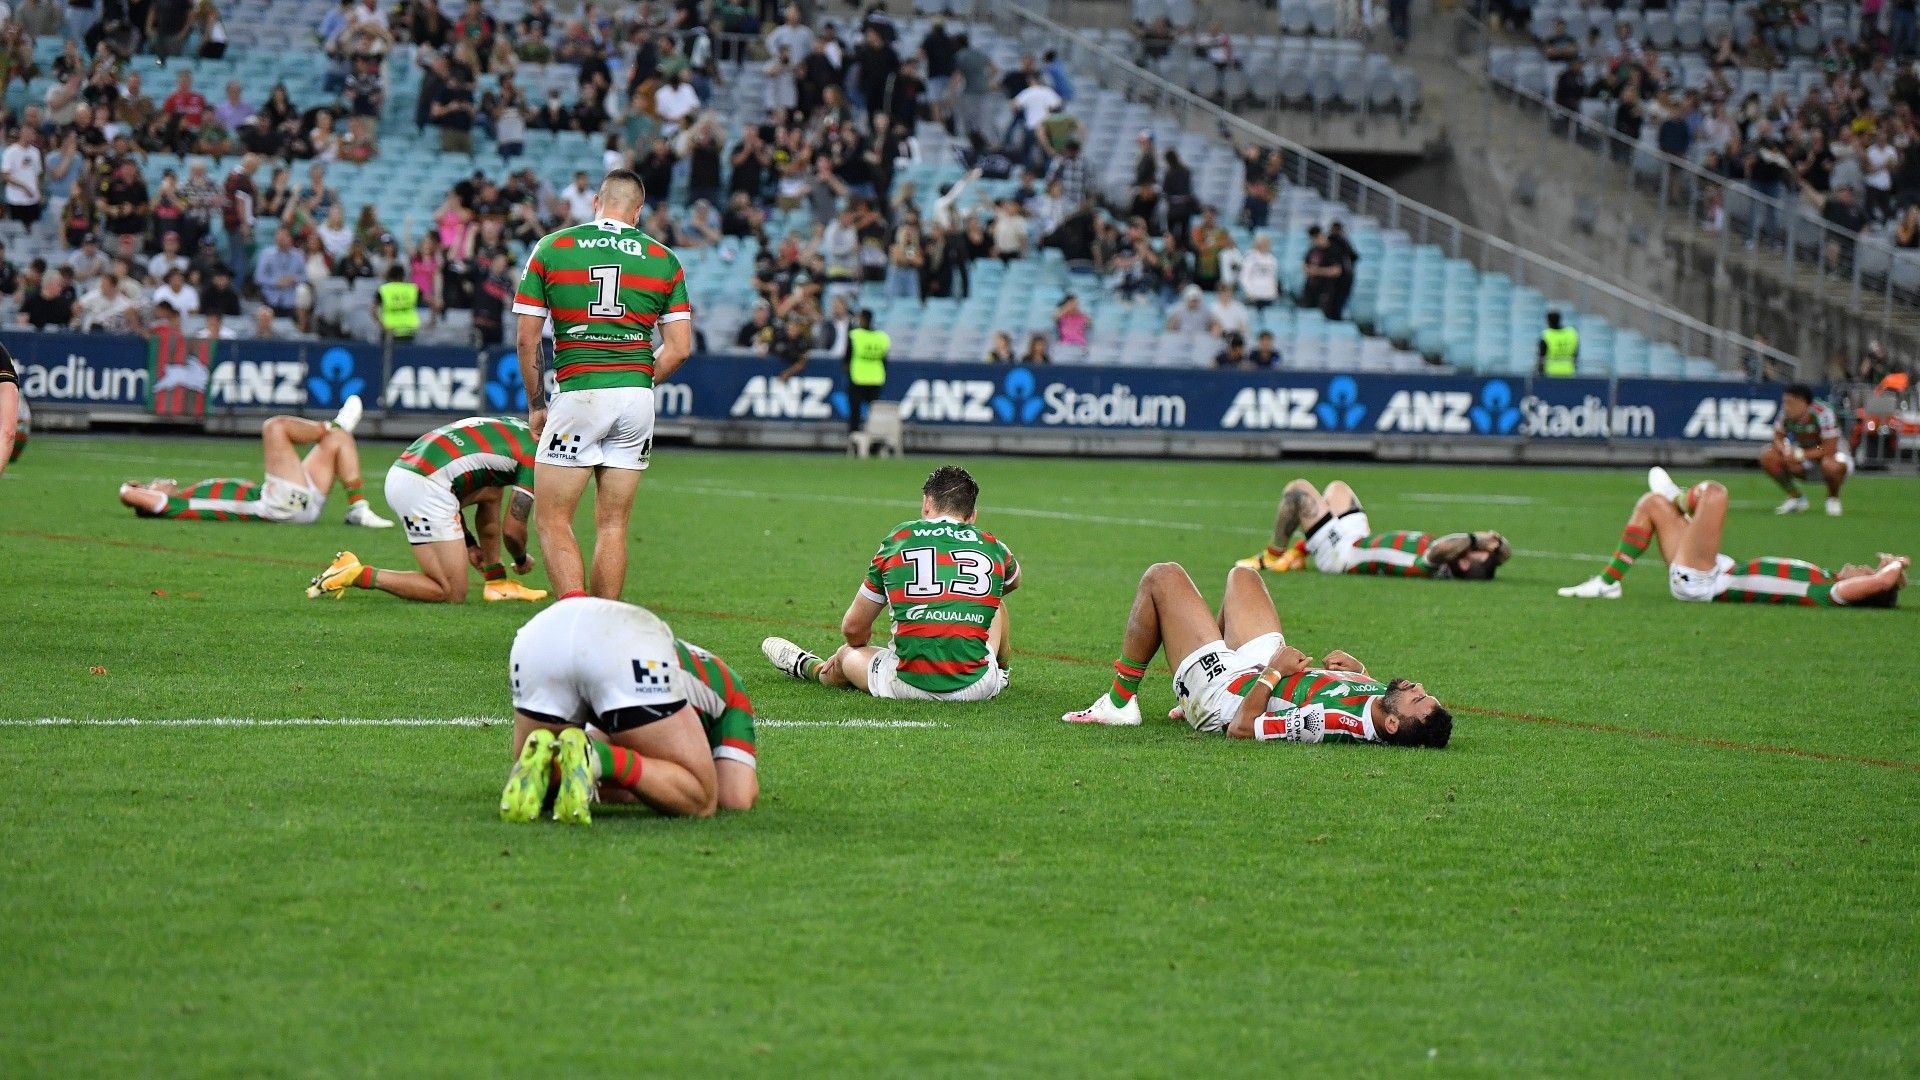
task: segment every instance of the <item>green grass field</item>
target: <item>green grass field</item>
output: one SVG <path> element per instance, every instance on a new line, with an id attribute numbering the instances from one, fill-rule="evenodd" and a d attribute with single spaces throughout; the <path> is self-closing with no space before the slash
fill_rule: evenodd
<path id="1" fill-rule="evenodd" d="M 588 831 L 496 821 L 508 732 L 496 726 L 0 727 L 0 1075 L 495 1075 L 550 1070 L 659 1075 L 1650 1075 L 1912 1076 L 1919 1068 L 1920 728 L 1915 728 L 1914 613 L 1675 604 L 1651 552 L 1616 603 L 1560 601 L 1551 590 L 1594 573 L 1642 484 L 1641 473 L 980 459 L 984 522 L 1021 555 L 1026 579 L 1009 604 L 1018 659 L 1010 692 L 986 706 L 883 703 L 782 679 L 757 654 L 766 633 L 826 646 L 876 541 L 915 509 L 928 458 L 887 463 L 663 449 L 642 493 L 627 593 L 742 669 L 763 718 L 759 809 L 702 823 L 604 811 Z M 507 647 L 527 605 L 424 607 L 358 591 L 339 603 L 304 599 L 306 579 L 342 546 L 382 566 L 409 565 L 403 537 L 341 526 L 342 499 L 312 528 L 136 521 L 112 496 L 122 478 L 259 473 L 248 441 L 42 437 L 0 483 L 1 718 L 504 719 Z M 1420 677 L 1457 711 L 1449 750 L 1232 744 L 1159 719 L 1138 730 L 1083 730 L 1057 720 L 1106 686 L 1135 579 L 1150 561 L 1181 560 L 1214 599 L 1229 564 L 1261 544 L 1280 485 L 1294 473 L 1355 483 L 1380 528 L 1500 528 L 1522 552 L 1492 584 L 1271 576 L 1290 638 L 1314 654 L 1343 646 L 1383 673 Z M 1920 547 L 1920 482 L 1863 477 L 1849 489 L 1845 519 L 1771 517 L 1772 486 L 1755 472 L 1735 474 L 1727 552 L 1840 561 Z M 1149 718 L 1172 704 L 1164 659 L 1141 691 Z M 365 446 L 372 491 L 398 448 Z M 928 722 L 918 727 L 785 726 L 848 720 Z"/>

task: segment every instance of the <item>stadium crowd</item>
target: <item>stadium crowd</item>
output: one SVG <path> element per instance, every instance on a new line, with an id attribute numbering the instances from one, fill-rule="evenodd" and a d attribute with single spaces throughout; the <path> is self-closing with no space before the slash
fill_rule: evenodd
<path id="1" fill-rule="evenodd" d="M 797 363 L 810 352 L 842 350 L 862 285 L 901 300 L 967 296 L 971 268 L 986 258 L 1011 263 L 1051 247 L 1129 302 L 1163 304 L 1169 331 L 1186 331 L 1224 364 L 1252 366 L 1278 358 L 1252 340 L 1247 312 L 1286 300 L 1268 236 L 1241 252 L 1213 208 L 1199 204 L 1188 163 L 1141 132 L 1131 192 L 1112 202 L 1095 190 L 1067 68 L 1050 53 L 1001 72 L 983 50 L 940 20 L 909 54 L 882 2 L 848 26 L 806 18 L 801 8 L 641 4 L 590 20 L 561 19 L 533 0 L 516 20 L 497 19 L 477 0 L 451 19 L 429 0 L 345 0 L 314 29 L 327 59 L 320 87 L 279 86 L 257 103 L 230 82 L 210 101 L 189 70 L 147 69 L 136 57 L 225 51 L 218 9 L 208 0 L 150 0 L 144 24 L 116 6 L 58 11 L 29 0 L 0 32 L 0 73 L 27 81 L 40 100 L 4 117 L 7 216 L 24 227 L 55 230 L 66 256 L 0 264 L 0 313 L 11 326 L 133 332 L 182 316 L 207 335 L 291 337 L 346 332 L 315 317 L 315 285 L 324 279 L 383 280 L 394 265 L 418 288 L 428 322 L 465 308 L 478 342 L 500 342 L 520 256 L 546 230 L 589 216 L 596 175 L 584 170 L 558 192 L 517 161 L 530 129 L 582 132 L 600 141 L 603 167 L 632 166 L 649 188 L 648 233 L 677 249 L 717 245 L 742 254 L 761 302 L 730 344 Z M 412 124 L 444 153 L 472 155 L 474 172 L 445 193 L 416 236 L 366 206 L 347 206 L 328 182 L 329 165 L 377 156 L 389 79 L 420 80 Z M 930 201 L 895 179 L 898 162 L 916 159 L 918 123 L 939 122 L 960 139 L 974 171 Z M 1298 300 L 1338 319 L 1353 288 L 1355 253 L 1337 225 L 1308 248 Z M 1017 350 L 996 341 L 986 359 L 1037 362 L 1087 345 L 1091 321 L 1067 295 L 1050 334 Z M 713 106 L 726 59 L 757 65 L 765 76 L 758 120 Z M 1278 156 L 1248 148 L 1243 223 L 1261 229 L 1278 182 Z M 516 68 L 554 60 L 578 67 L 571 100 L 556 87 L 536 102 L 518 87 Z M 44 74 L 32 64 L 31 34 L 66 34 L 66 49 Z M 962 201 L 981 175 L 1018 180 L 1012 195 L 990 203 Z M 772 211 L 804 211 L 810 228 L 772 235 Z M 180 158 L 150 191 L 141 166 L 154 155 Z M 169 83 L 164 96 L 147 86 L 142 71 Z"/>

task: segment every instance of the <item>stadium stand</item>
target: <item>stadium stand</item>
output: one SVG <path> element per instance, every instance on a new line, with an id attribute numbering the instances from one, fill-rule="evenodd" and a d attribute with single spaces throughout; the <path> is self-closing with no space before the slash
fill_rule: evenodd
<path id="1" fill-rule="evenodd" d="M 621 90 L 636 54 L 658 66 L 688 45 L 705 106 L 731 148 L 785 90 L 754 42 L 689 28 L 588 26 L 552 17 L 534 0 L 441 14 L 455 63 L 476 69 L 481 102 L 515 100 L 525 126 L 516 158 L 508 138 L 520 126 L 485 115 L 471 152 L 448 152 L 432 127 L 422 48 L 380 44 L 365 72 L 336 44 L 352 31 L 353 9 L 313 0 L 240 0 L 219 13 L 233 46 L 223 58 L 179 57 L 154 77 L 191 71 L 194 86 L 215 100 L 236 83 L 241 102 L 263 103 L 281 86 L 297 106 L 291 149 L 327 158 L 320 188 L 301 199 L 307 161 L 294 161 L 285 213 L 256 222 L 253 260 L 277 224 L 291 225 L 311 279 L 294 306 L 226 323 L 222 332 L 284 337 L 320 332 L 378 339 L 371 302 L 379 271 L 399 258 L 433 302 L 421 343 L 483 343 L 473 308 L 489 304 L 485 257 L 494 249 L 517 253 L 563 213 L 558 194 L 578 171 L 631 162 L 666 125 L 655 109 L 625 109 Z M 1272 332 L 1288 368 L 1368 371 L 1530 371 L 1547 296 L 1533 285 L 1453 256 L 1456 250 L 1359 213 L 1315 187 L 1275 177 L 1263 222 L 1247 203 L 1247 163 L 1267 160 L 1100 83 L 1101 58 L 1087 53 L 1071 61 L 1080 88 L 1068 109 L 1095 161 L 1090 184 L 1114 211 L 1099 235 L 1123 231 L 1138 161 L 1113 149 L 1150 134 L 1154 154 L 1176 153 L 1190 173 L 1192 198 L 1179 209 L 1157 194 L 1143 205 L 1158 255 L 1191 246 L 1184 227 L 1202 206 L 1216 209 L 1237 254 L 1270 237 L 1286 295 L 1302 295 L 1309 228 L 1343 223 L 1356 261 L 1348 264 L 1350 309 L 1257 305 L 1244 333 Z M 981 360 L 994 330 L 1051 337 L 1054 362 L 1209 366 L 1223 343 L 1174 312 L 1198 274 L 1189 256 L 1168 259 L 1171 269 L 1143 281 L 1120 239 L 1071 260 L 1027 222 L 1018 258 L 991 258 L 1008 198 L 1034 205 L 1043 183 L 999 162 L 1012 175 L 974 180 L 954 207 L 957 234 L 973 236 L 964 295 L 914 298 L 914 287 L 889 288 L 881 271 L 829 288 L 825 311 L 807 311 L 807 344 L 834 349 L 832 294 L 877 311 L 901 358 Z M 773 290 L 756 289 L 756 277 L 791 246 L 790 269 L 822 267 L 828 222 L 797 176 L 792 197 L 775 199 L 758 234 L 698 243 L 690 234 L 689 162 L 659 159 L 672 209 L 648 226 L 675 235 L 709 346 L 781 347 L 740 333 L 759 299 L 793 307 L 793 276 L 772 265 Z M 1589 312 L 1568 312 L 1583 334 L 1582 370 L 1599 374 L 1735 378 L 1732 370 Z M 941 190 L 962 183 L 970 160 L 993 166 L 992 148 L 961 145 L 937 123 L 921 123 L 892 168 L 897 213 L 934 219 Z M 70 262 L 62 192 L 52 190 L 48 218 L 29 231 L 8 223 L 8 256 L 21 264 Z M 349 77 L 381 74 L 378 133 L 357 127 L 338 139 L 314 113 L 316 102 L 336 109 Z M 139 166 L 148 192 L 166 192 L 201 165 L 219 181 L 236 158 L 177 153 L 204 142 L 149 147 Z M 1368 100 L 1369 71 L 1404 94 L 1399 74 L 1339 42 L 1313 42 L 1304 54 L 1344 60 L 1342 91 Z M 31 43 L 40 78 L 7 84 L 7 107 L 17 117 L 46 97 L 64 43 L 48 35 Z M 963 25 L 1005 73 L 1038 50 L 987 23 Z M 1071 293 L 1091 323 L 1084 346 L 1061 342 L 1055 307 Z M 522 28 L 531 15 L 552 22 L 552 36 L 514 31 L 484 60 L 467 40 L 486 40 L 486 25 Z M 933 28 L 931 19 L 881 20 L 906 55 Z M 586 130 L 544 130 L 536 102 L 548 101 Z M 215 254 L 235 250 L 216 214 L 205 229 Z M 392 21 L 419 31 L 425 5 L 415 2 Z M 268 165 L 255 176 L 266 208 L 277 208 Z M 835 153 L 817 121 L 808 133 L 823 156 Z M 158 224 L 142 223 L 146 247 L 159 247 Z M 558 59 L 568 55 L 612 58 L 583 66 Z M 321 208 L 332 201 L 345 212 L 330 225 Z M 341 255 L 342 221 L 358 225 Z M 1236 259 L 1228 254 L 1219 273 L 1230 281 Z M 607 36 L 657 53 L 608 46 Z M 1277 37 L 1273 56 L 1298 48 Z M 502 85 L 509 66 L 518 95 Z"/>

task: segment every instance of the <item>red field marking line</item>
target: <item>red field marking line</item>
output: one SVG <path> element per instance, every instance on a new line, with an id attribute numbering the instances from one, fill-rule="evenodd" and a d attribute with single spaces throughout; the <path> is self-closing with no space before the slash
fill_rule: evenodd
<path id="1" fill-rule="evenodd" d="M 1880 768 L 1920 772 L 1920 762 L 1873 758 L 1768 744 L 1755 744 L 1702 736 L 1623 727 L 1601 723 L 1573 721 L 1535 714 L 1466 705 L 1454 705 L 1459 711 L 1519 722 L 1596 733 L 1622 735 L 1714 749 L 1734 750 L 1827 762 L 1855 764 Z"/>

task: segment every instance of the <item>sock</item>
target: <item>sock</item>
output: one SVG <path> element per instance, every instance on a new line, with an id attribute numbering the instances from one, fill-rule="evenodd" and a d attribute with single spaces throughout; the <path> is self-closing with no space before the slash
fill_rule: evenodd
<path id="1" fill-rule="evenodd" d="M 583 598 L 589 596 L 585 589 L 572 589 L 561 593 L 557 599 L 562 600 L 573 598 Z"/>
<path id="2" fill-rule="evenodd" d="M 1784 491 L 1792 498 L 1798 498 L 1802 497 L 1802 492 L 1796 480 L 1790 476 L 1780 478 L 1780 484 Z"/>
<path id="3" fill-rule="evenodd" d="M 817 681 L 820 673 L 826 666 L 826 660 L 816 657 L 802 664 L 802 679 L 808 681 Z"/>
<path id="4" fill-rule="evenodd" d="M 343 481 L 343 485 L 346 491 L 350 506 L 366 502 L 361 479 L 357 477 L 349 481 Z"/>
<path id="5" fill-rule="evenodd" d="M 354 586 L 361 589 L 374 589 L 378 571 L 372 567 L 363 566 L 360 575 L 355 579 Z"/>
<path id="6" fill-rule="evenodd" d="M 1124 657 L 1114 663 L 1116 673 L 1108 697 L 1109 702 L 1116 707 L 1123 707 L 1135 698 L 1140 682 L 1146 673 L 1147 663 L 1133 661 Z"/>
<path id="7" fill-rule="evenodd" d="M 506 571 L 503 563 L 495 561 L 486 565 L 482 568 L 483 577 L 490 582 L 504 580 L 506 576 Z"/>
<path id="8" fill-rule="evenodd" d="M 593 741 L 598 763 L 597 778 L 603 780 L 611 780 L 622 787 L 637 791 L 637 785 L 642 773 L 644 760 L 640 754 L 619 746 Z"/>
<path id="9" fill-rule="evenodd" d="M 1602 574 L 1603 578 L 1612 583 L 1619 583 L 1638 556 L 1645 552 L 1652 539 L 1648 531 L 1629 524 L 1623 532 L 1618 548 Z"/>
<path id="10" fill-rule="evenodd" d="M 1285 554 L 1285 547 L 1277 546 L 1270 544 L 1265 548 L 1266 557 L 1270 560 L 1276 561 L 1282 558 Z"/>

